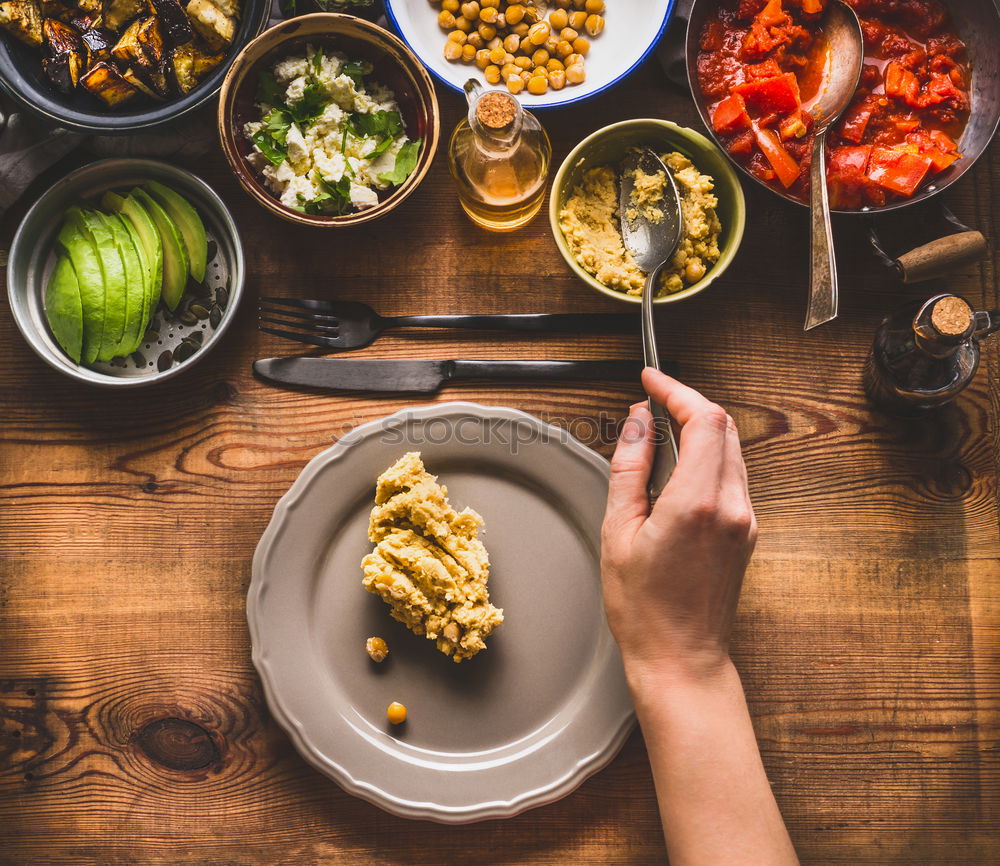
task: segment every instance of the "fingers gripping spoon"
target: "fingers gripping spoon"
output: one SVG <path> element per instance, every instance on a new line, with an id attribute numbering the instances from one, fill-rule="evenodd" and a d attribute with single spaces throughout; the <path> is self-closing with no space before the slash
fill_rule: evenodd
<path id="1" fill-rule="evenodd" d="M 656 343 L 653 304 L 659 273 L 675 252 L 680 240 L 683 223 L 679 196 L 673 176 L 656 154 L 648 148 L 635 148 L 627 155 L 621 166 L 619 209 L 623 241 L 638 266 L 647 275 L 642 298 L 642 328 L 644 361 L 646 366 L 660 370 Z M 659 497 L 677 463 L 677 448 L 669 413 L 650 398 L 649 403 L 657 436 L 655 458 L 648 489 L 651 501 Z M 666 177 L 661 192 L 649 198 L 644 180 L 660 173 Z"/>

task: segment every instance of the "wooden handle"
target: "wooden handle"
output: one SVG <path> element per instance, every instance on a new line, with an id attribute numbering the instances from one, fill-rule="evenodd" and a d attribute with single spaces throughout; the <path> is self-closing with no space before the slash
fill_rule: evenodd
<path id="1" fill-rule="evenodd" d="M 904 283 L 914 283 L 947 275 L 956 268 L 976 261 L 985 256 L 987 249 L 986 239 L 981 232 L 972 230 L 950 235 L 934 240 L 900 256 L 896 263 L 899 269 Z"/>

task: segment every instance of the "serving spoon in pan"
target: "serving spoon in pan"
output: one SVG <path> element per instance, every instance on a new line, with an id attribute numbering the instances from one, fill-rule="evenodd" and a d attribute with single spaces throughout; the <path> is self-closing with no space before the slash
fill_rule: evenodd
<path id="1" fill-rule="evenodd" d="M 823 58 L 825 69 L 817 96 L 809 109 L 815 121 L 810 174 L 810 226 L 811 248 L 810 291 L 805 327 L 807 331 L 836 318 L 838 314 L 838 284 L 826 174 L 826 139 L 828 130 L 847 108 L 857 88 L 862 70 L 864 55 L 863 32 L 856 12 L 842 0 L 830 0 L 820 25 L 827 47 Z"/>
<path id="2" fill-rule="evenodd" d="M 665 264 L 673 257 L 681 238 L 683 223 L 679 194 L 672 173 L 650 148 L 635 148 L 630 151 L 621 165 L 619 210 L 623 242 L 637 265 L 647 275 L 642 297 L 642 335 L 645 366 L 660 370 L 655 334 L 653 303 L 660 272 Z M 656 436 L 656 450 L 648 490 L 651 501 L 656 501 L 677 464 L 677 448 L 670 417 L 665 408 L 649 398 L 649 408 L 653 417 Z M 645 175 L 664 174 L 666 179 L 661 200 L 655 204 L 663 216 L 653 222 L 643 208 L 634 206 L 633 197 L 637 169 Z"/>

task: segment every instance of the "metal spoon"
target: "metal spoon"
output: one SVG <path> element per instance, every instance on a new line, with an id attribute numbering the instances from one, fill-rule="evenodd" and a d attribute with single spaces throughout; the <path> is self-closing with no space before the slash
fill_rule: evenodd
<path id="1" fill-rule="evenodd" d="M 848 106 L 856 90 L 861 74 L 864 56 L 863 34 L 856 12 L 842 0 L 833 0 L 828 4 L 820 26 L 828 46 L 825 56 L 826 67 L 821 88 L 814 102 L 809 108 L 815 120 L 815 130 L 810 173 L 811 253 L 810 293 L 805 326 L 806 331 L 838 317 L 838 285 L 826 175 L 825 151 L 827 132 Z"/>
<path id="2" fill-rule="evenodd" d="M 647 275 L 642 298 L 642 325 L 644 364 L 659 370 L 652 303 L 660 270 L 672 257 L 680 241 L 683 224 L 679 194 L 672 174 L 656 154 L 648 148 L 634 148 L 626 157 L 621 166 L 619 208 L 623 241 L 638 266 Z M 650 499 L 654 502 L 663 490 L 677 463 L 677 448 L 669 413 L 650 398 L 649 407 L 654 419 L 657 441 L 654 463 L 648 488 Z M 664 186 L 662 201 L 656 204 L 664 214 L 658 222 L 651 221 L 632 204 L 636 169 L 649 176 L 663 171 L 667 181 Z"/>

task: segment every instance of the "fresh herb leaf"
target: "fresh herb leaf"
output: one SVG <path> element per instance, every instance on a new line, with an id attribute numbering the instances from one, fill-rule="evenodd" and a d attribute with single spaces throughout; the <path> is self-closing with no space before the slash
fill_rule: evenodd
<path id="1" fill-rule="evenodd" d="M 284 146 L 276 140 L 264 130 L 260 130 L 252 136 L 252 141 L 266 158 L 275 166 L 281 165 L 285 161 L 286 153 Z"/>
<path id="2" fill-rule="evenodd" d="M 340 150 L 341 154 L 345 154 L 347 137 L 349 133 L 349 129 L 346 125 L 343 130 Z"/>
<path id="3" fill-rule="evenodd" d="M 327 103 L 322 87 L 313 80 L 305 87 L 302 98 L 288 106 L 287 110 L 293 120 L 301 125 L 312 121 L 322 113 Z"/>
<path id="4" fill-rule="evenodd" d="M 312 63 L 314 74 L 318 76 L 322 71 L 322 63 L 324 55 L 322 47 L 319 47 L 314 54 L 312 58 Z"/>
<path id="5" fill-rule="evenodd" d="M 363 85 L 363 77 L 366 72 L 366 64 L 361 61 L 348 61 L 342 68 L 341 72 L 349 77 L 353 81 L 356 88 L 361 88 Z"/>
<path id="6" fill-rule="evenodd" d="M 409 141 L 404 144 L 396 155 L 394 166 L 391 171 L 381 173 L 376 176 L 379 181 L 397 186 L 401 185 L 415 169 L 421 145 L 421 139 Z"/>
<path id="7" fill-rule="evenodd" d="M 318 194 L 310 200 L 300 193 L 297 197 L 299 204 L 295 209 L 308 214 L 319 215 L 332 215 L 337 216 L 352 212 L 354 208 L 350 196 L 350 180 L 345 176 L 335 183 L 328 181 L 317 172 L 313 172 L 313 179 L 319 189 Z"/>
<path id="8" fill-rule="evenodd" d="M 261 103 L 276 107 L 283 107 L 284 103 L 284 90 L 275 77 L 271 72 L 265 71 L 260 74 L 255 99 L 257 103 Z"/>
<path id="9" fill-rule="evenodd" d="M 376 146 L 364 158 L 371 159 L 375 158 L 385 152 L 397 138 L 405 132 L 399 112 L 379 110 L 371 113 L 352 113 L 348 118 L 348 122 L 351 129 L 357 136 L 377 139 Z"/>
<path id="10" fill-rule="evenodd" d="M 292 118 L 289 112 L 281 109 L 273 109 L 262 118 L 267 134 L 283 145 L 285 144 L 288 131 L 292 124 Z"/>

